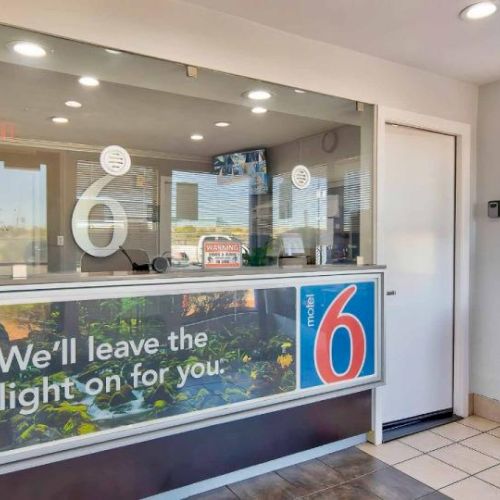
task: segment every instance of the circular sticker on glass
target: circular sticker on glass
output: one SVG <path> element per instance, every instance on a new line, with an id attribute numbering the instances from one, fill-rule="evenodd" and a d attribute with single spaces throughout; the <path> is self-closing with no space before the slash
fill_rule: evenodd
<path id="1" fill-rule="evenodd" d="M 309 170 L 306 166 L 302 165 L 298 165 L 293 168 L 291 175 L 291 178 L 293 183 L 296 188 L 300 189 L 304 189 L 308 187 L 310 183 L 311 179 L 311 175 Z"/>
<path id="2" fill-rule="evenodd" d="M 120 146 L 116 145 L 110 145 L 103 149 L 100 155 L 100 164 L 104 171 L 109 174 L 115 176 L 121 176 L 127 173 L 131 166 L 131 159 L 127 150 Z"/>

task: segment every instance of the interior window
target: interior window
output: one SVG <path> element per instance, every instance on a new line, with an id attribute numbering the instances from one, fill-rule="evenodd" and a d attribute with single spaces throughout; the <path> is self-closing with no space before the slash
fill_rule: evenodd
<path id="1" fill-rule="evenodd" d="M 168 273 L 221 271 L 251 273 L 264 266 L 275 268 L 354 264 L 361 255 L 366 263 L 372 262 L 372 182 L 374 109 L 372 105 L 199 68 L 194 76 L 184 65 L 123 52 L 113 53 L 99 47 L 2 26 L 0 36 L 10 40 L 32 39 L 46 47 L 45 56 L 37 59 L 13 52 L 6 43 L 0 46 L 0 81 L 2 89 L 2 107 L 0 119 L 0 278 L 8 281 L 14 277 L 56 280 L 59 272 L 71 275 L 65 279 L 81 279 L 81 272 L 107 276 L 151 272 L 154 259 L 165 258 Z"/>

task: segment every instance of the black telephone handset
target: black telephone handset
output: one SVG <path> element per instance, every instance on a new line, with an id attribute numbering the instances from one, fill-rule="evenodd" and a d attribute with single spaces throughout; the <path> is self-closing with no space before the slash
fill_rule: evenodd
<path id="1" fill-rule="evenodd" d="M 150 270 L 150 266 L 148 263 L 144 264 L 139 264 L 133 261 L 126 250 L 121 246 L 119 248 L 120 250 L 126 257 L 130 263 L 132 267 L 132 270 L 138 272 L 149 272 Z"/>
<path id="2" fill-rule="evenodd" d="M 134 272 L 141 272 L 148 273 L 152 270 L 158 273 L 165 273 L 169 266 L 168 260 L 163 257 L 157 257 L 152 260 L 151 266 L 149 263 L 143 264 L 139 264 L 133 261 L 126 250 L 120 245 L 119 249 L 126 257 L 130 263 Z"/>

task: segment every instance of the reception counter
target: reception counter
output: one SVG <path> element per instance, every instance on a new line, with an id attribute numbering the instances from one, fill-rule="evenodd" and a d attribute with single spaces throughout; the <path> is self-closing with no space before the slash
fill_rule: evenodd
<path id="1" fill-rule="evenodd" d="M 52 283 L 38 279 L 0 283 L 0 442 L 0 488 L 13 488 L 19 498 L 27 498 L 40 488 L 47 492 L 70 494 L 56 479 L 64 475 L 66 484 L 77 484 L 82 498 L 94 488 L 125 498 L 143 497 L 366 432 L 371 430 L 371 389 L 383 382 L 383 268 L 375 266 L 351 267 L 332 266 L 312 267 L 301 269 L 264 269 L 260 271 L 213 274 L 198 271 L 152 276 L 110 276 L 89 275 L 52 277 Z M 130 466 L 133 472 L 119 473 Z"/>

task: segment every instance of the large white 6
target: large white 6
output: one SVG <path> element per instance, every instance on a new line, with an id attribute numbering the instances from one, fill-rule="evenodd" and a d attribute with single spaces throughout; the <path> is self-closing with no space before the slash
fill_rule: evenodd
<path id="1" fill-rule="evenodd" d="M 128 220 L 124 209 L 119 202 L 111 198 L 99 197 L 99 194 L 106 185 L 115 178 L 110 175 L 106 175 L 89 186 L 84 192 L 76 204 L 72 216 L 72 230 L 74 238 L 78 246 L 88 254 L 97 257 L 105 257 L 110 255 L 117 251 L 127 238 L 128 228 Z M 89 216 L 91 209 L 99 205 L 104 205 L 109 208 L 112 214 L 113 222 L 113 232 L 111 240 L 107 246 L 99 247 L 93 244 L 90 238 L 89 231 L 90 225 Z"/>

